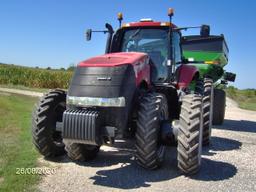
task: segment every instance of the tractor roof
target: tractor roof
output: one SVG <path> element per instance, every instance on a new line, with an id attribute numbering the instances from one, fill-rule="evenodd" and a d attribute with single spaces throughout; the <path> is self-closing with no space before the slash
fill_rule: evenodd
<path id="1" fill-rule="evenodd" d="M 156 22 L 150 19 L 142 19 L 142 20 L 138 22 L 134 22 L 126 23 L 122 25 L 122 28 L 137 27 L 164 27 L 169 26 L 167 27 L 172 26 L 174 28 L 178 27 L 172 23 L 168 22 Z"/>

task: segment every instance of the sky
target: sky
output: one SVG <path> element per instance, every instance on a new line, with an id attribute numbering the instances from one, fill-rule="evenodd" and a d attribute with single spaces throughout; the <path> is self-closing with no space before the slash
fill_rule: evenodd
<path id="1" fill-rule="evenodd" d="M 59 68 L 63 67 L 65 68 L 93 56 L 103 54 L 105 49 L 106 35 L 97 33 L 92 35 L 92 39 L 89 43 L 85 39 L 84 33 L 87 28 L 98 30 L 104 29 L 106 22 L 112 24 L 115 29 L 118 27 L 117 16 L 117 12 L 123 12 L 124 22 L 138 21 L 142 18 L 151 18 L 156 21 L 168 21 L 167 12 L 168 8 L 174 8 L 175 12 L 173 22 L 180 27 L 185 26 L 197 26 L 203 24 L 209 24 L 211 27 L 211 34 L 224 34 L 229 48 L 229 62 L 225 69 L 237 74 L 236 82 L 231 84 L 241 89 L 248 88 L 256 88 L 256 24 L 256 1 L 252 0 L 213 0 L 108 0 L 12 0 L 0 0 L 0 63 L 14 64 L 18 65 Z M 199 30 L 191 30 L 183 34 L 198 34 Z"/>

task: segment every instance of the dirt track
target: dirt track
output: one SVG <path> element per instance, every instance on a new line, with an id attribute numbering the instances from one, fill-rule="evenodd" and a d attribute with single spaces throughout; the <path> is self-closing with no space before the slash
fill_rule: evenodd
<path id="1" fill-rule="evenodd" d="M 136 165 L 131 153 L 106 147 L 102 147 L 98 157 L 92 162 L 77 164 L 68 160 L 65 156 L 54 161 L 46 160 L 40 157 L 39 161 L 43 163 L 48 163 L 52 167 L 57 167 L 57 172 L 52 175 L 45 176 L 42 181 L 38 186 L 38 191 L 118 191 L 122 190 L 137 191 L 179 191 L 177 192 L 187 191 L 256 191 L 256 112 L 239 109 L 235 103 L 227 99 L 226 119 L 223 125 L 214 127 L 213 131 L 212 144 L 203 151 L 202 167 L 200 173 L 190 178 L 184 176 L 179 173 L 176 164 L 176 150 L 174 146 L 168 149 L 165 162 L 162 168 L 155 171 L 147 171 Z"/>

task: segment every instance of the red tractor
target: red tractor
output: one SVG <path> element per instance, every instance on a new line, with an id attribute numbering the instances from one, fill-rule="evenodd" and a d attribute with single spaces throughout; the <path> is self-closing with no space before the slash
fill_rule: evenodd
<path id="1" fill-rule="evenodd" d="M 107 24 L 104 33 L 108 33 L 108 38 L 106 46 L 106 54 L 88 59 L 79 63 L 76 68 L 67 93 L 62 90 L 52 90 L 43 96 L 35 108 L 32 122 L 33 141 L 36 147 L 42 155 L 47 157 L 61 155 L 65 153 L 73 160 L 90 160 L 95 158 L 101 146 L 106 145 L 114 146 L 119 141 L 125 142 L 133 141 L 135 157 L 139 165 L 148 169 L 154 169 L 160 166 L 164 159 L 166 146 L 177 144 L 177 157 L 179 169 L 185 174 L 194 174 L 199 170 L 201 158 L 201 152 L 203 141 L 203 131 L 209 132 L 210 127 L 202 125 L 209 121 L 210 111 L 209 106 L 211 101 L 207 92 L 204 88 L 204 79 L 200 79 L 200 74 L 196 67 L 183 63 L 182 50 L 180 45 L 181 35 L 180 28 L 171 23 L 173 12 L 171 8 L 169 12 L 170 22 L 155 22 L 149 19 L 144 19 L 139 22 L 128 23 L 121 26 L 122 15 L 119 13 L 120 28 L 114 31 L 111 25 Z M 88 30 L 86 39 L 90 40 L 92 32 L 100 32 Z M 206 95 L 208 99 L 204 102 Z"/>

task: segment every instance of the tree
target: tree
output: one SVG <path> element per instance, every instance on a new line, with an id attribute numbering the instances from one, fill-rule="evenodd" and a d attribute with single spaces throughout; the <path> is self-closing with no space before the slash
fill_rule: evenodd
<path id="1" fill-rule="evenodd" d="M 67 69 L 69 71 L 74 71 L 74 70 L 76 66 L 74 63 L 71 63 Z"/>

